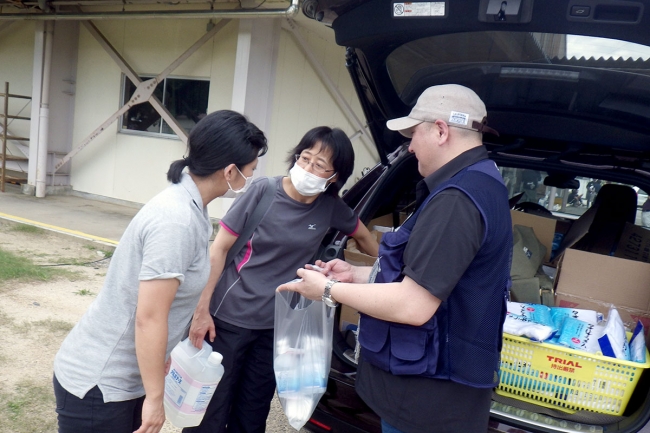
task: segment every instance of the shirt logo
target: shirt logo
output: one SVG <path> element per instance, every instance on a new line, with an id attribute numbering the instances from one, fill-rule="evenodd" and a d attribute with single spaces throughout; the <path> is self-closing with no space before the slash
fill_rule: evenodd
<path id="1" fill-rule="evenodd" d="M 308 226 L 308 230 L 316 230 L 316 224 L 309 224 Z"/>

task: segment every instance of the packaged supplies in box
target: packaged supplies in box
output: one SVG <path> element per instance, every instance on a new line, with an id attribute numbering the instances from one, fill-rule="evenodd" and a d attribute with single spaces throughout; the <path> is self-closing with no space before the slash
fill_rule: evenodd
<path id="1" fill-rule="evenodd" d="M 535 343 L 525 338 L 504 333 L 499 374 L 500 383 L 496 391 L 498 394 L 535 404 L 571 413 L 582 410 L 614 415 L 622 415 L 643 370 L 650 367 L 650 364 L 646 348 L 646 363 L 641 363 L 621 360 L 545 343 Z"/>

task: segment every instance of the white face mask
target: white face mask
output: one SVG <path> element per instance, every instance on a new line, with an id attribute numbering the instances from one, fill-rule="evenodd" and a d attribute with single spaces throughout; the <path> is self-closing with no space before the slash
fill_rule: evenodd
<path id="1" fill-rule="evenodd" d="M 238 171 L 245 180 L 244 186 L 239 189 L 234 190 L 228 181 L 229 190 L 221 197 L 225 198 L 235 198 L 240 195 L 246 192 L 253 180 L 253 176 L 247 177 L 236 167 Z"/>
<path id="2" fill-rule="evenodd" d="M 329 185 L 328 181 L 332 179 L 336 174 L 335 172 L 330 178 L 322 178 L 313 174 L 295 164 L 290 170 L 290 176 L 292 183 L 298 192 L 299 193 L 304 196 L 314 196 L 325 191 Z"/>

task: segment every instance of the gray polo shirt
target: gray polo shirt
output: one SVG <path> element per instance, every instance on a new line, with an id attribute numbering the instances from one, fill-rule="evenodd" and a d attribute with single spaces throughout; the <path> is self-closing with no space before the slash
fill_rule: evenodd
<path id="1" fill-rule="evenodd" d="M 275 177 L 278 185 L 273 201 L 248 243 L 236 256 L 232 263 L 226 268 L 217 284 L 211 302 L 210 310 L 213 315 L 228 323 L 248 329 L 272 329 L 274 325 L 274 292 L 279 285 L 296 278 L 296 270 L 307 264 L 317 250 L 324 236 L 331 227 L 351 236 L 356 232 L 359 221 L 353 210 L 338 197 L 322 194 L 311 204 L 297 202 L 288 196 L 282 186 L 282 177 Z M 221 221 L 222 228 L 237 236 L 242 230 L 248 218 L 259 201 L 268 184 L 267 178 L 258 178 L 252 184 L 249 191 L 237 199 Z"/>
<path id="2" fill-rule="evenodd" d="M 170 186 L 156 196 L 141 209 L 127 227 L 112 258 L 101 292 L 64 341 L 54 360 L 54 371 L 58 380 L 67 391 L 80 398 L 97 385 L 103 394 L 105 402 L 123 401 L 140 397 L 145 394 L 136 357 L 134 331 L 136 307 L 140 281 L 176 278 L 180 284 L 169 314 L 167 356 L 180 339 L 189 321 L 208 278 L 210 268 L 208 242 L 213 229 L 198 189 L 190 176 L 184 173 L 181 182 Z"/>

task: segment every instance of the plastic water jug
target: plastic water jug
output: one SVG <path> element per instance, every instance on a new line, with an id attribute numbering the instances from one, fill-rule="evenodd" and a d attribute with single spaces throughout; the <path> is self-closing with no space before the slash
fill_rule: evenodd
<path id="1" fill-rule="evenodd" d="M 204 340 L 202 349 L 197 349 L 188 338 L 178 343 L 171 353 L 171 363 L 169 371 L 165 379 L 165 387 L 164 406 L 166 418 L 177 428 L 192 427 L 199 425 L 204 415 L 208 405 L 224 373 L 224 369 L 221 363 L 223 357 L 220 353 L 212 351 L 212 347 Z"/>

